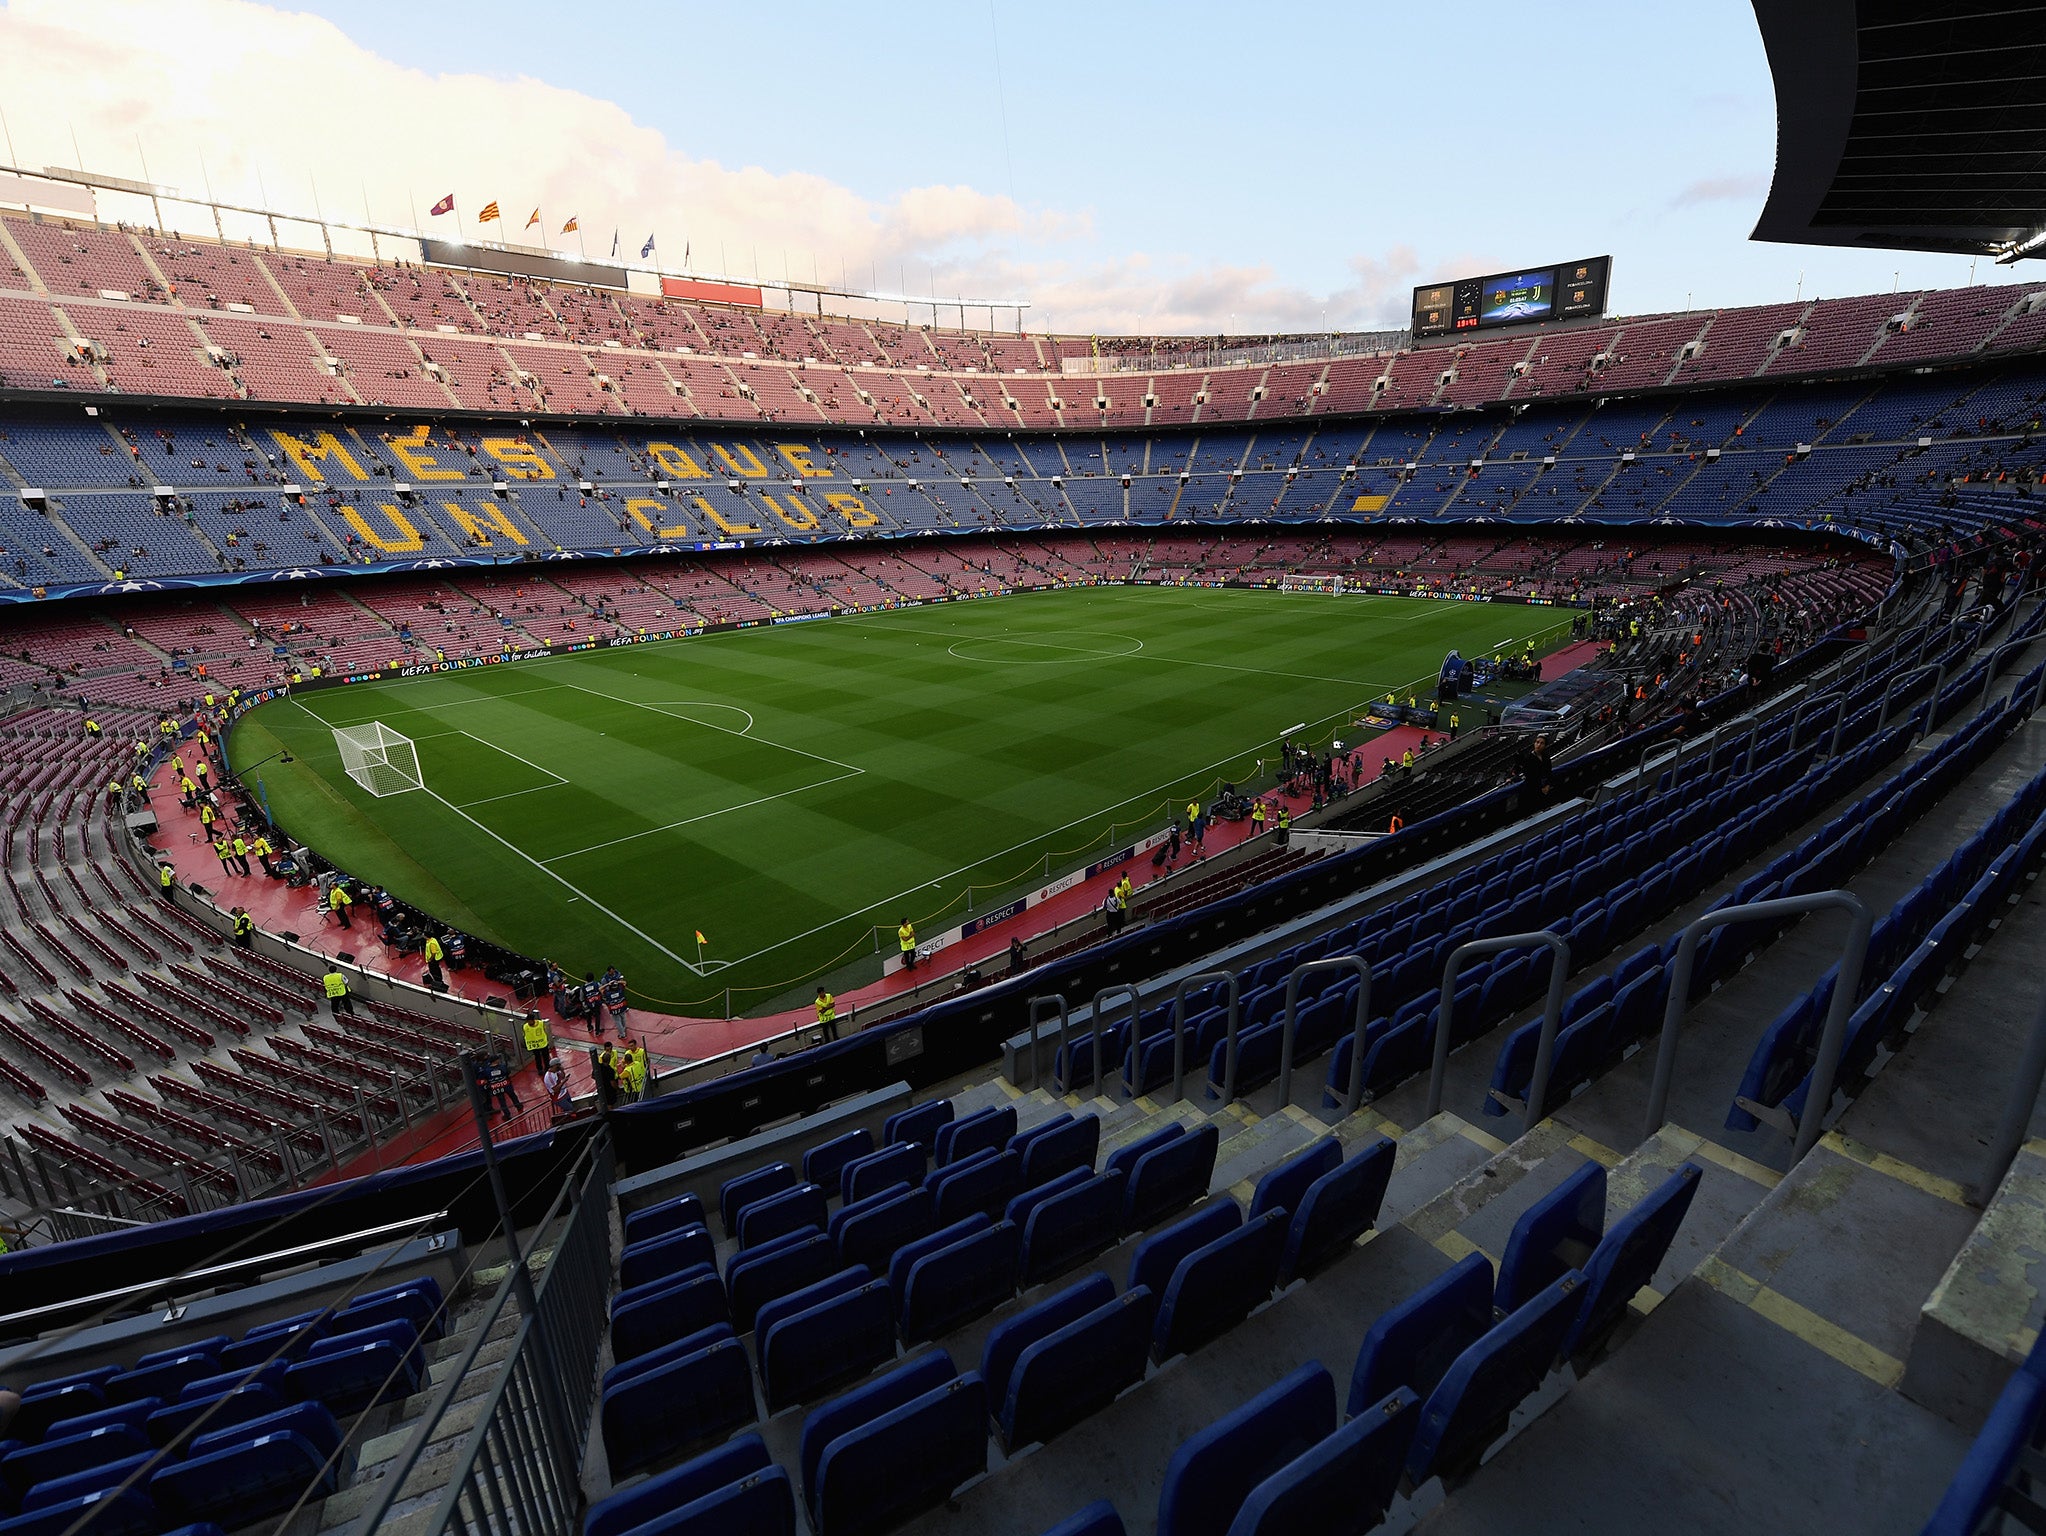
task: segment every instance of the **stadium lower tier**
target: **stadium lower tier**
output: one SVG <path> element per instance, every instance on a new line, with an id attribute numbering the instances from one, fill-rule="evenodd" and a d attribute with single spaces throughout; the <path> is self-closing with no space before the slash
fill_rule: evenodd
<path id="1" fill-rule="evenodd" d="M 2046 372 L 2028 360 L 1842 383 L 1754 382 L 1646 398 L 1579 399 L 1319 422 L 1247 423 L 1123 434 L 945 435 L 877 431 L 450 422 L 429 414 L 377 421 L 124 404 L 12 407 L 0 414 L 0 476 L 14 492 L 0 503 L 0 600 L 181 582 L 517 560 L 890 540 L 919 535 L 1194 525 L 1228 527 L 1334 522 L 1683 524 L 1819 528 L 1848 533 L 1876 547 L 1944 545 L 2027 518 L 2045 450 L 2038 439 Z M 1575 588 L 1567 571 L 1543 590 L 1565 596 Z"/>

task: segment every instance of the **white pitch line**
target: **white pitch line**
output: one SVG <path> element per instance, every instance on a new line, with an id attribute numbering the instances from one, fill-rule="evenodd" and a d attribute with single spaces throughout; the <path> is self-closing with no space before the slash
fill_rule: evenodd
<path id="1" fill-rule="evenodd" d="M 571 688 L 612 702 L 638 708 L 762 745 L 766 745 L 854 773 L 866 772 L 861 767 L 790 745 L 751 735 L 749 730 L 741 731 L 672 713 L 677 708 L 703 707 L 706 701 L 667 706 L 658 705 L 603 692 L 574 682 L 559 682 L 554 686 Z"/>
<path id="2" fill-rule="evenodd" d="M 866 770 L 854 768 L 849 772 L 773 794 L 717 809 L 550 857 L 546 863 L 565 861 L 596 851 L 666 832 L 723 815 L 789 797 L 862 775 Z"/>
<path id="3" fill-rule="evenodd" d="M 581 900 L 657 951 L 692 973 L 701 976 L 704 971 L 583 891 L 452 802 L 429 788 L 427 793 L 451 811 L 558 883 Z"/>
<path id="4" fill-rule="evenodd" d="M 547 774 L 556 781 L 556 785 L 568 784 L 568 779 L 495 742 L 465 730 L 459 730 L 454 734 L 459 734 L 516 760 L 536 771 Z"/>

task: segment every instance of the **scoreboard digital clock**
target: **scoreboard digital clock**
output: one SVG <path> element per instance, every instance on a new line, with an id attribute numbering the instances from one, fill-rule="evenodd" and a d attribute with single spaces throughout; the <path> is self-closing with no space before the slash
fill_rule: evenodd
<path id="1" fill-rule="evenodd" d="M 1552 266 L 1534 267 L 1414 288 L 1411 327 L 1415 339 L 1461 332 L 1601 315 L 1605 309 L 1612 258 L 1604 256 Z"/>

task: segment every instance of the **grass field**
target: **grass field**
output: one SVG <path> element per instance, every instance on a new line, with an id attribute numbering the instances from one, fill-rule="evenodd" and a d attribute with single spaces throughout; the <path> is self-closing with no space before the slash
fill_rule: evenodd
<path id="1" fill-rule="evenodd" d="M 1567 625 L 1554 610 L 1400 599 L 1119 586 L 1041 593 L 764 628 L 318 692 L 262 706 L 241 721 L 230 744 L 237 765 L 291 751 L 256 770 L 278 823 L 332 860 L 469 932 L 582 971 L 619 963 L 644 1005 L 684 1013 L 765 1007 L 827 972 L 844 981 L 876 969 L 874 930 L 910 915 L 928 933 L 990 904 L 1169 820 L 1171 808 L 1227 779 L 1247 784 L 1283 728 L 1305 720 L 1324 743 L 1368 698 L 1430 682 L 1448 648 L 1484 649 Z M 375 720 L 415 740 L 426 790 L 374 798 L 345 776 L 330 728 Z"/>

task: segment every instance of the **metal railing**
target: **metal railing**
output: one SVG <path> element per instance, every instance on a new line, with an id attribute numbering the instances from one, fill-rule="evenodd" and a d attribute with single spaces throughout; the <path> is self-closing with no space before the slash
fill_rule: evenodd
<path id="1" fill-rule="evenodd" d="M 1237 1052 L 1240 1033 L 1240 983 L 1236 972 L 1229 970 L 1209 970 L 1181 978 L 1176 987 L 1172 1015 L 1174 1046 L 1174 1103 L 1185 1099 L 1185 1009 L 1187 993 L 1196 987 L 1208 986 L 1218 981 L 1225 984 L 1228 992 L 1225 1063 L 1225 1104 L 1233 1097 Z M 1139 1064 L 1137 1081 L 1141 1086 L 1141 1068 Z"/>
<path id="2" fill-rule="evenodd" d="M 1142 1004 L 1140 990 L 1131 983 L 1112 983 L 1096 992 L 1090 1008 L 1090 1052 L 1092 1059 L 1093 1095 L 1098 1098 L 1102 1088 L 1103 1026 L 1106 1000 L 1117 997 L 1126 998 L 1129 1008 L 1129 1049 L 1134 1052 L 1139 1042 Z M 1071 1056 L 1066 1061 L 1066 1071 L 1071 1072 Z M 1120 1074 L 1120 1060 L 1116 1071 Z"/>
<path id="3" fill-rule="evenodd" d="M 1523 1127 L 1529 1130 L 1538 1121 L 1546 1094 L 1561 1013 L 1563 989 L 1570 971 L 1570 950 L 1567 941 L 1553 932 L 1542 930 L 1469 941 L 1459 946 L 1447 959 L 1438 1000 L 1436 1029 L 1427 1108 L 1429 1118 L 1441 1112 L 1451 1045 L 1456 978 L 1468 958 L 1521 948 L 1546 947 L 1553 955 L 1541 1031 Z"/>
<path id="4" fill-rule="evenodd" d="M 537 1288 L 521 1283 L 525 1269 L 518 1258 L 475 1329 L 470 1344 L 378 1486 L 380 1495 L 361 1523 L 361 1530 L 380 1530 L 500 1320 L 520 1291 L 532 1297 L 501 1368 L 453 1462 L 438 1504 L 414 1536 L 438 1536 L 455 1531 L 483 1536 L 571 1536 L 582 1507 L 580 1471 L 595 1400 L 595 1370 L 607 1323 L 606 1297 L 613 1266 L 609 1193 L 615 1163 L 608 1137 L 599 1133 L 582 1155 L 537 1231 L 542 1234 L 562 1222 L 551 1258 Z"/>
<path id="5" fill-rule="evenodd" d="M 1945 670 L 1942 664 L 1928 663 L 1915 666 L 1893 677 L 1886 687 L 1882 698 L 1876 734 L 1880 735 L 1889 725 L 1893 700 L 1900 688 L 1929 673 L 1934 676 L 1934 684 L 1927 703 L 1924 730 L 1929 731 L 1932 726 L 1932 717 L 1944 684 Z"/>
<path id="6" fill-rule="evenodd" d="M 1345 1102 L 1345 1115 L 1354 1113 L 1361 1099 L 1363 1069 L 1368 1028 L 1372 969 L 1361 955 L 1329 956 L 1300 964 L 1292 969 L 1287 980 L 1279 1082 L 1279 1108 L 1290 1106 L 1297 1030 L 1297 1002 L 1300 979 L 1309 974 L 1334 970 L 1353 970 L 1359 978 L 1353 1030 L 1353 1051 Z"/>
<path id="7" fill-rule="evenodd" d="M 1852 892 L 1838 889 L 1744 904 L 1704 914 L 1685 927 L 1672 966 L 1668 997 L 1644 1125 L 1643 1140 L 1653 1137 L 1665 1122 L 1679 1034 L 1686 1011 L 1698 944 L 1707 932 L 1728 923 L 1800 916 L 1822 909 L 1845 909 L 1851 920 L 1819 1045 L 1804 1113 L 1795 1130 L 1793 1157 L 1800 1160 L 1817 1141 L 1832 1096 L 1849 1020 L 1853 1013 L 1872 928 L 1872 916 L 1866 904 Z"/>
<path id="8" fill-rule="evenodd" d="M 1058 1044 L 1055 1048 L 1053 1066 L 1056 1073 L 1059 1055 L 1065 1052 L 1069 1043 L 1070 1017 L 1067 1001 L 1063 994 L 1033 995 L 1029 1000 L 1028 1011 L 1032 1089 L 1043 1088 L 1048 1084 L 1041 1058 L 1041 1037 L 1040 1026 L 1045 1017 L 1044 1010 L 1047 1005 L 1055 1008 L 1059 1022 Z"/>

